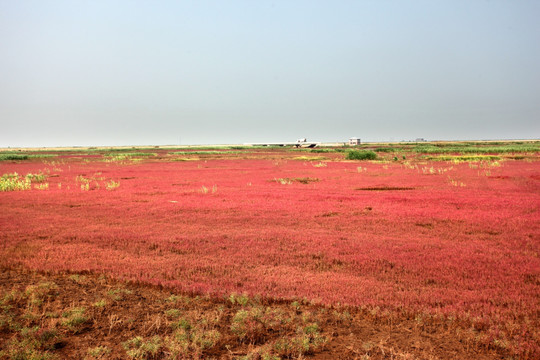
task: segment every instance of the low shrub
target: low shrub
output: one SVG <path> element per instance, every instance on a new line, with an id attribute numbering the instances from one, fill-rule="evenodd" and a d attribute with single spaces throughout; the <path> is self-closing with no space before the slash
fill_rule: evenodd
<path id="1" fill-rule="evenodd" d="M 346 159 L 349 160 L 374 160 L 378 157 L 376 153 L 372 151 L 358 150 L 349 150 L 346 155 Z"/>

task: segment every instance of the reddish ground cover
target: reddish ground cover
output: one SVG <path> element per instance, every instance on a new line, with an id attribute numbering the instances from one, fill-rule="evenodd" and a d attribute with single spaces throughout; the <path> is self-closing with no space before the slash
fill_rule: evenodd
<path id="1" fill-rule="evenodd" d="M 299 155 L 273 151 L 171 162 L 166 154 L 139 162 L 125 161 L 104 162 L 97 158 L 67 155 L 47 164 L 40 161 L 0 163 L 0 173 L 47 173 L 48 190 L 0 192 L 0 239 L 3 265 L 19 263 L 36 270 L 93 271 L 118 278 L 168 286 L 188 292 L 223 295 L 235 292 L 275 298 L 308 299 L 314 303 L 355 305 L 377 312 L 402 312 L 420 319 L 437 316 L 464 323 L 481 341 L 531 357 L 539 354 L 540 225 L 540 168 L 538 161 L 508 160 L 497 162 L 388 162 L 342 161 L 343 154 L 324 155 L 334 160 L 323 163 L 293 159 Z"/>

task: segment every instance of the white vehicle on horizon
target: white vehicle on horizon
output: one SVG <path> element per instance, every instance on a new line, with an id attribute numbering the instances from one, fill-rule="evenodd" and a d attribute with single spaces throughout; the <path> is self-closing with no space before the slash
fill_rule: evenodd
<path id="1" fill-rule="evenodd" d="M 285 142 L 273 143 L 267 142 L 269 143 L 247 143 L 244 145 L 259 146 L 293 146 L 298 148 L 300 147 L 313 148 L 321 144 L 320 142 L 308 142 L 306 138 L 301 138 L 294 142 Z"/>

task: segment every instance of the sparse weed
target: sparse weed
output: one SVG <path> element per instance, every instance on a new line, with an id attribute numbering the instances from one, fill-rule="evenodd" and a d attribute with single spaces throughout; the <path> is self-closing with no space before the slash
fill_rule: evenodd
<path id="1" fill-rule="evenodd" d="M 277 355 L 287 357 L 289 358 L 302 356 L 306 354 L 310 354 L 324 346 L 328 340 L 325 336 L 322 336 L 319 332 L 317 324 L 312 324 L 303 328 L 299 328 L 297 331 L 297 335 L 292 337 L 281 337 L 273 344 L 273 349 Z"/>
<path id="2" fill-rule="evenodd" d="M 288 185 L 292 183 L 292 181 L 290 179 L 286 178 L 274 178 L 274 181 L 277 182 L 278 182 L 283 185 Z"/>
<path id="3" fill-rule="evenodd" d="M 28 178 L 24 178 L 15 172 L 10 174 L 4 174 L 0 179 L 0 191 L 16 191 L 29 190 L 31 186 L 31 180 Z"/>
<path id="4" fill-rule="evenodd" d="M 247 355 L 240 357 L 239 357 L 235 360 L 282 360 L 280 359 L 282 358 L 277 355 L 273 354 L 272 344 L 267 344 L 260 347 L 250 350 Z"/>
<path id="5" fill-rule="evenodd" d="M 294 157 L 293 160 L 308 161 L 320 161 L 327 160 L 327 158 L 322 156 L 301 156 L 297 157 Z"/>
<path id="6" fill-rule="evenodd" d="M 223 312 L 207 313 L 203 313 L 196 311 L 186 313 L 184 317 L 172 324 L 174 330 L 173 334 L 165 339 L 165 346 L 174 358 L 183 358 L 189 355 L 192 358 L 199 358 L 205 350 L 214 347 L 221 338 L 220 332 L 214 328 L 219 322 Z M 174 311 L 173 315 L 177 314 Z"/>
<path id="7" fill-rule="evenodd" d="M 182 312 L 178 309 L 170 309 L 166 311 L 165 312 L 166 316 L 170 318 L 175 319 L 179 318 Z"/>
<path id="8" fill-rule="evenodd" d="M 432 166 L 430 167 L 422 167 L 422 169 L 421 169 L 423 174 L 432 174 L 430 175 L 437 174 L 443 174 L 454 169 L 454 167 L 452 166 L 448 168 L 436 168 Z"/>
<path id="9" fill-rule="evenodd" d="M 238 336 L 241 341 L 248 340 L 246 341 L 254 342 L 258 340 L 263 336 L 264 330 L 264 325 L 260 320 L 263 314 L 263 310 L 259 307 L 255 307 L 247 310 L 243 309 L 239 310 L 234 316 L 232 320 L 231 328 L 231 332 Z"/>
<path id="10" fill-rule="evenodd" d="M 449 179 L 450 183 L 452 186 L 459 187 L 466 187 L 466 184 L 460 181 L 450 178 Z"/>
<path id="11" fill-rule="evenodd" d="M 38 184 L 34 185 L 34 188 L 38 190 L 49 190 L 49 183 L 44 183 L 42 184 Z"/>
<path id="12" fill-rule="evenodd" d="M 82 175 L 78 175 L 77 177 L 76 175 L 75 181 L 80 183 L 85 184 L 89 183 L 91 180 L 86 178 Z"/>
<path id="13" fill-rule="evenodd" d="M 230 329 L 238 337 L 240 341 L 247 341 L 251 343 L 255 343 L 259 341 L 263 338 L 266 331 L 270 329 L 278 329 L 291 321 L 289 314 L 278 308 L 264 307 L 259 305 L 240 309 L 233 317 Z"/>
<path id="14" fill-rule="evenodd" d="M 98 301 L 93 304 L 94 307 L 99 308 L 103 308 L 107 305 L 107 301 L 104 299 L 102 299 Z"/>
<path id="15" fill-rule="evenodd" d="M 104 181 L 105 177 L 101 176 L 101 172 L 99 172 L 88 178 L 83 175 L 78 175 L 75 179 L 76 183 L 80 184 L 80 187 L 82 191 L 96 190 L 101 188 L 102 185 L 104 185 L 105 189 L 109 191 L 117 189 L 120 185 L 119 181 L 110 180 L 105 182 L 100 185 L 100 181 Z"/>
<path id="16" fill-rule="evenodd" d="M 46 181 L 47 177 L 48 176 L 44 174 L 40 172 L 40 173 L 35 174 L 29 173 L 25 175 L 25 178 L 32 182 L 39 183 Z"/>
<path id="17" fill-rule="evenodd" d="M 148 359 L 150 356 L 155 357 L 159 351 L 162 347 L 162 341 L 161 337 L 156 335 L 147 341 L 145 341 L 143 337 L 139 336 L 133 338 L 121 344 L 126 351 L 127 356 L 131 359 Z"/>
<path id="18" fill-rule="evenodd" d="M 142 153 L 112 153 L 106 154 L 103 161 L 108 162 L 137 162 L 142 160 L 142 158 L 151 157 L 158 155 L 155 153 L 144 153 L 140 152 Z"/>
<path id="19" fill-rule="evenodd" d="M 112 180 L 106 183 L 106 189 L 110 191 L 113 190 L 117 189 L 120 185 L 120 182 L 116 182 Z"/>
<path id="20" fill-rule="evenodd" d="M 123 300 L 123 294 L 131 294 L 132 292 L 131 290 L 125 289 L 112 289 L 107 291 L 107 294 L 111 299 L 115 301 L 119 301 Z"/>
<path id="21" fill-rule="evenodd" d="M 202 185 L 200 189 L 199 188 L 199 193 L 206 194 L 210 193 L 214 194 L 217 193 L 218 190 L 217 185 L 213 185 L 212 188 L 209 188 L 203 185 Z"/>
<path id="22" fill-rule="evenodd" d="M 346 311 L 340 312 L 336 310 L 332 311 L 332 317 L 338 322 L 343 323 L 350 322 L 352 319 L 352 317 L 349 311 Z"/>
<path id="23" fill-rule="evenodd" d="M 423 167 L 422 169 L 422 173 L 425 174 L 435 174 L 437 172 L 434 167 Z"/>
<path id="24" fill-rule="evenodd" d="M 365 341 L 367 342 L 363 342 L 362 345 L 361 344 L 363 350 L 367 352 L 371 351 L 375 346 L 375 344 L 374 343 L 370 341 Z"/>
<path id="25" fill-rule="evenodd" d="M 277 182 L 283 185 L 289 185 L 293 183 L 294 182 L 302 183 L 303 184 L 307 184 L 311 182 L 317 182 L 320 180 L 317 178 L 304 177 L 300 178 L 274 178 L 273 182 L 274 181 Z"/>
<path id="26" fill-rule="evenodd" d="M 71 331 L 75 333 L 80 332 L 82 325 L 88 321 L 88 318 L 84 315 L 86 310 L 85 308 L 74 308 L 62 314 L 62 317 L 65 319 L 60 323 Z"/>
<path id="27" fill-rule="evenodd" d="M 33 285 L 27 286 L 24 292 L 23 296 L 27 299 L 28 307 L 31 308 L 37 308 L 41 306 L 46 298 L 52 296 L 52 292 L 57 289 L 57 284 L 50 282 L 42 282 L 37 285 Z"/>
<path id="28" fill-rule="evenodd" d="M 106 346 L 96 346 L 98 347 L 91 348 L 87 350 L 87 356 L 84 360 L 104 359 L 110 354 L 111 350 L 111 349 Z"/>
<path id="29" fill-rule="evenodd" d="M 69 276 L 69 279 L 77 283 L 82 284 L 86 282 L 86 276 L 78 274 L 73 274 Z"/>
<path id="30" fill-rule="evenodd" d="M 228 299 L 233 305 L 236 304 L 243 306 L 247 305 L 249 301 L 249 296 L 248 298 L 247 294 L 238 295 L 234 293 L 232 293 L 228 298 Z"/>
<path id="31" fill-rule="evenodd" d="M 165 300 L 168 302 L 177 303 L 188 304 L 193 300 L 190 297 L 182 295 L 171 295 Z"/>
<path id="32" fill-rule="evenodd" d="M 15 338 L 11 339 L 6 345 L 6 348 L 0 352 L 0 357 L 6 357 L 10 359 L 17 360 L 53 360 L 58 359 L 58 357 L 41 348 L 42 345 L 39 340 L 32 336 L 23 336 L 22 340 Z"/>
<path id="33" fill-rule="evenodd" d="M 402 164 L 405 168 L 410 169 L 418 169 L 418 165 L 414 164 L 412 164 L 408 161 L 404 161 Z"/>

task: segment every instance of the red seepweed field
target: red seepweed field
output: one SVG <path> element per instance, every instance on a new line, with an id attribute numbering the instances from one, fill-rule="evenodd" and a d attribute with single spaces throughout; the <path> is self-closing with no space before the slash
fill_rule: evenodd
<path id="1" fill-rule="evenodd" d="M 256 297 L 359 309 L 382 317 L 403 316 L 421 323 L 435 320 L 454 324 L 500 357 L 534 358 L 540 355 L 540 258 L 540 163 L 537 151 L 471 156 L 428 156 L 405 148 L 378 152 L 378 161 L 345 160 L 344 152 L 315 152 L 274 149 L 171 150 L 162 148 L 124 151 L 82 151 L 46 152 L 56 157 L 0 161 L 0 175 L 17 173 L 22 184 L 30 173 L 26 189 L 0 192 L 0 249 L 3 268 L 22 267 L 48 273 L 102 273 L 115 279 L 157 285 L 186 294 L 224 297 L 234 293 Z"/>

